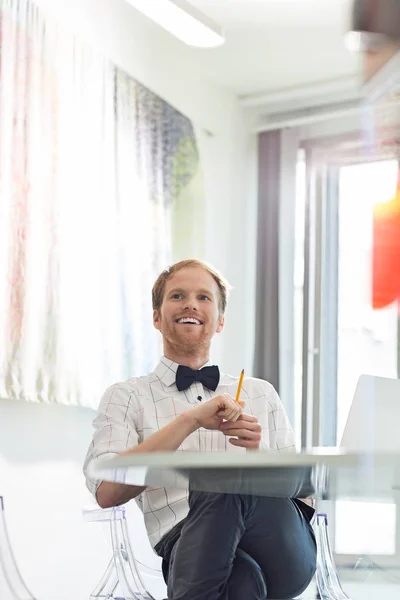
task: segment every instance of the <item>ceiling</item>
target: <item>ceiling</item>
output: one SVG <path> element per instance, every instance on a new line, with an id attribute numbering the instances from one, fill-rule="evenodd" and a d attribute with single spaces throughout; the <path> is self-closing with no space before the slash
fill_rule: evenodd
<path id="1" fill-rule="evenodd" d="M 318 104 L 325 92 L 325 101 L 352 98 L 358 94 L 359 58 L 344 47 L 344 35 L 348 28 L 352 0 L 189 0 L 192 4 L 220 24 L 225 29 L 226 41 L 225 46 L 207 50 L 190 48 L 190 52 L 199 68 L 208 78 L 236 93 L 249 105 L 261 104 L 273 108 L 274 103 L 281 109 L 283 99 L 287 97 L 290 101 L 299 97 L 313 96 Z M 295 106 L 309 103 L 296 101 Z"/>
<path id="2" fill-rule="evenodd" d="M 149 48 L 154 46 L 154 55 L 150 52 L 145 62 L 156 64 L 157 52 L 169 52 L 190 66 L 193 76 L 213 82 L 217 87 L 226 89 L 237 95 L 251 126 L 264 128 L 282 126 L 283 120 L 308 122 L 317 111 L 320 121 L 337 110 L 348 111 L 359 102 L 361 73 L 360 57 L 347 50 L 344 43 L 344 35 L 348 31 L 353 0 L 186 0 L 219 24 L 225 31 L 226 44 L 218 48 L 203 49 L 187 46 L 129 5 L 129 0 L 61 0 L 34 0 L 47 8 L 73 23 L 73 30 L 91 32 L 91 20 L 96 14 L 96 20 L 107 24 L 104 29 L 104 47 L 111 43 L 115 31 L 108 24 L 107 15 L 113 14 L 113 28 L 118 21 L 118 30 L 121 37 L 121 48 L 128 49 L 130 36 L 141 39 L 142 33 Z M 82 23 L 81 29 L 76 29 L 75 23 Z"/>

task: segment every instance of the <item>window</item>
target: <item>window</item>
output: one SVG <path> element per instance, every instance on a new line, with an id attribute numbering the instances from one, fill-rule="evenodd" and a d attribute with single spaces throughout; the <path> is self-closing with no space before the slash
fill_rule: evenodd
<path id="1" fill-rule="evenodd" d="M 391 200 L 395 194 L 399 169 L 397 160 L 379 160 L 344 164 L 338 152 L 326 152 L 322 159 L 318 152 L 310 151 L 307 155 L 307 169 L 310 173 L 310 186 L 304 193 L 312 215 L 304 240 L 297 232 L 299 243 L 314 250 L 305 256 L 304 268 L 310 282 L 308 290 L 304 289 L 304 298 L 307 317 L 307 327 L 297 325 L 296 334 L 306 336 L 307 357 L 303 356 L 304 372 L 300 371 L 300 380 L 304 378 L 302 408 L 308 412 L 302 437 L 308 445 L 333 445 L 340 442 L 359 377 L 364 374 L 395 378 L 399 376 L 399 311 L 398 302 L 382 310 L 372 310 L 373 214 L 375 205 Z M 400 564 L 400 525 L 396 506 L 376 497 L 375 502 L 337 501 L 330 510 L 334 550 L 346 563 L 364 554 L 371 555 L 382 564 Z M 299 181 L 298 194 L 299 212 L 305 183 L 301 181 L 303 165 L 299 160 L 298 173 Z M 300 267 L 302 254 L 298 260 L 296 294 L 300 286 Z M 296 379 L 296 394 L 299 394 L 299 384 Z M 297 355 L 298 370 L 302 363 Z"/>
<path id="2" fill-rule="evenodd" d="M 398 332 L 398 308 L 396 304 L 380 310 L 373 310 L 371 305 L 372 293 L 373 208 L 377 204 L 393 199 L 397 184 L 398 162 L 393 160 L 342 167 L 339 172 L 339 237 L 338 260 L 338 361 L 337 384 L 337 440 L 340 442 L 359 377 L 361 373 L 397 378 Z M 335 551 L 340 554 L 359 554 L 392 555 L 396 553 L 396 506 L 388 503 L 336 502 L 336 514 Z M 354 535 L 347 535 L 353 529 Z"/>
<path id="3" fill-rule="evenodd" d="M 337 400 L 337 439 L 340 441 L 351 404 L 359 375 L 363 373 L 386 377 L 397 378 L 398 338 L 398 308 L 396 304 L 381 310 L 373 310 L 371 305 L 372 283 L 373 213 L 374 205 L 390 200 L 394 195 L 397 183 L 398 162 L 393 160 L 341 167 L 339 178 L 339 233 L 338 274 L 338 347 Z"/>

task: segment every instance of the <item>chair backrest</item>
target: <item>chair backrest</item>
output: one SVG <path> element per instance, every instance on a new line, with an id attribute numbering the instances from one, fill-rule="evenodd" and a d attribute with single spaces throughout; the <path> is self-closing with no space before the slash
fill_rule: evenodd
<path id="1" fill-rule="evenodd" d="M 4 501 L 2 496 L 0 496 L 0 588 L 2 600 L 31 600 L 35 600 L 34 596 L 30 592 L 27 587 L 16 563 L 13 550 L 7 528 L 4 511 Z"/>
<path id="2" fill-rule="evenodd" d="M 340 446 L 351 451 L 376 451 L 387 452 L 400 451 L 400 435 L 399 431 L 400 417 L 400 380 L 366 375 L 361 375 L 359 379 L 341 441 Z"/>

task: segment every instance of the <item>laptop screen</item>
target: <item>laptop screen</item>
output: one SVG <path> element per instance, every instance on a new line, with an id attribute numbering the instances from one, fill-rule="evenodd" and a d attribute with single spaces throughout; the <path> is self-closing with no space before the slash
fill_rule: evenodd
<path id="1" fill-rule="evenodd" d="M 340 447 L 350 451 L 381 452 L 387 452 L 400 451 L 400 380 L 366 375 L 361 375 L 357 385 L 353 400 L 341 440 Z"/>

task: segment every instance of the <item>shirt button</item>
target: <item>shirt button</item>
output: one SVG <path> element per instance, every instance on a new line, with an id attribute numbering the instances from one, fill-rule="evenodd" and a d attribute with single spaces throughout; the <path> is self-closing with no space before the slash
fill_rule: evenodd
<path id="1" fill-rule="evenodd" d="M 199 401 L 203 400 L 202 399 L 202 396 L 198 396 L 197 399 Z"/>

